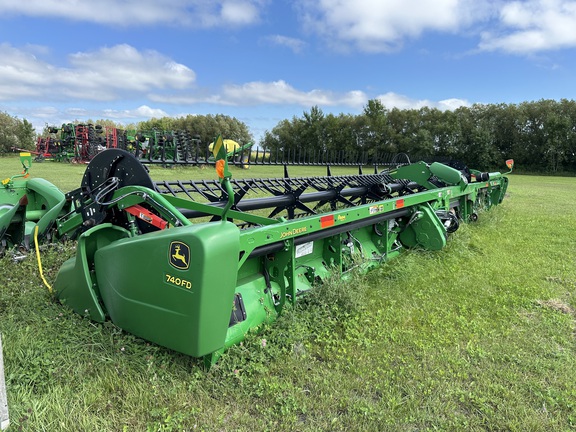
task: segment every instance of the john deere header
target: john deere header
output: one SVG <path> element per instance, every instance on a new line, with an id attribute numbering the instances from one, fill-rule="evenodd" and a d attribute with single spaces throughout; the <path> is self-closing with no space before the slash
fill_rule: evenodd
<path id="1" fill-rule="evenodd" d="M 406 248 L 442 249 L 449 234 L 458 229 L 460 223 L 476 220 L 483 211 L 503 202 L 509 179 L 499 172 L 481 172 L 462 165 L 418 162 L 378 173 L 337 176 L 328 175 L 319 177 L 234 180 L 228 169 L 225 147 L 220 136 L 213 147 L 216 172 L 213 180 L 152 182 L 141 162 L 123 150 L 112 149 L 101 152 L 88 165 L 80 187 L 58 200 L 52 189 L 32 187 L 23 180 L 4 187 L 11 190 L 9 210 L 0 210 L 0 233 L 12 232 L 23 219 L 28 233 L 51 210 L 53 225 L 43 223 L 39 238 L 71 236 L 77 239 L 77 255 L 62 266 L 54 284 L 54 294 L 68 307 L 99 322 L 110 320 L 123 329 L 145 339 L 194 357 L 203 357 L 211 365 L 228 346 L 241 342 L 249 330 L 276 319 L 287 302 L 294 303 L 333 273 L 345 276 L 352 271 L 366 271 L 396 257 Z M 35 207 L 28 210 L 20 198 L 28 196 L 41 201 L 44 193 L 52 198 L 39 215 Z M 11 220 L 7 215 L 17 206 L 23 218 Z M 3 237 L 7 246 L 13 245 L 16 237 Z"/>

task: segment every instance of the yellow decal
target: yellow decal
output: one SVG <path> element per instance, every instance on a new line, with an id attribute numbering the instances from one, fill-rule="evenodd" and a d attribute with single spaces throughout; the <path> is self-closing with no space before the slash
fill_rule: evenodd
<path id="1" fill-rule="evenodd" d="M 180 241 L 174 241 L 170 243 L 169 252 L 169 261 L 172 266 L 176 268 L 181 270 L 185 270 L 189 268 L 190 260 L 190 249 L 188 245 Z"/>
<path id="2" fill-rule="evenodd" d="M 173 276 L 169 274 L 165 274 L 167 284 L 168 283 L 177 286 L 185 288 L 189 290 L 190 290 L 192 286 L 191 282 L 185 279 Z"/>
<path id="3" fill-rule="evenodd" d="M 288 231 L 282 232 L 280 236 L 281 239 L 287 237 L 303 233 L 307 231 L 307 227 L 302 227 L 298 228 L 295 228 Z"/>
<path id="4" fill-rule="evenodd" d="M 346 216 L 342 215 L 338 215 L 337 218 L 338 221 L 344 221 L 346 220 Z"/>

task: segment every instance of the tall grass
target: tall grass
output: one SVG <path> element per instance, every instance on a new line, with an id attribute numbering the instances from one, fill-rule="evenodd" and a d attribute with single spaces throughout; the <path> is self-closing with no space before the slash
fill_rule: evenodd
<path id="1" fill-rule="evenodd" d="M 53 300 L 40 281 L 34 256 L 15 263 L 9 256 L 0 261 L 0 320 L 12 430 L 37 431 L 170 431 L 193 430 L 363 431 L 478 430 L 554 431 L 576 429 L 576 350 L 575 337 L 576 279 L 574 221 L 576 217 L 576 178 L 512 176 L 508 196 L 501 206 L 483 214 L 475 225 L 463 225 L 449 240 L 447 248 L 439 252 L 411 251 L 366 275 L 343 282 L 335 279 L 316 290 L 309 298 L 283 314 L 280 321 L 229 350 L 214 368 L 205 372 L 200 361 L 166 350 L 123 332 L 110 323 L 97 324 L 75 314 Z M 61 262 L 74 251 L 71 244 L 46 246 L 42 253 L 47 279 L 53 281 Z"/>

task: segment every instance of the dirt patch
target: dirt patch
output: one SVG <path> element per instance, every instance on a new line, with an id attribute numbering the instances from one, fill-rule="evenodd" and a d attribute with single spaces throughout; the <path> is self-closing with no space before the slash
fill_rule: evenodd
<path id="1" fill-rule="evenodd" d="M 574 315 L 574 309 L 570 306 L 562 301 L 558 299 L 552 299 L 550 300 L 538 300 L 537 302 L 540 306 L 555 310 L 565 314 Z"/>

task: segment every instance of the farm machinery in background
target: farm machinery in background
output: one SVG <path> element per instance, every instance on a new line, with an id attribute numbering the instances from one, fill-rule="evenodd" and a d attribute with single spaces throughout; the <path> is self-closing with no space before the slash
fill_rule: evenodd
<path id="1" fill-rule="evenodd" d="M 49 160 L 65 162 L 87 163 L 97 154 L 106 149 L 122 149 L 128 151 L 144 164 L 169 166 L 178 165 L 215 165 L 215 160 L 212 154 L 213 143 L 203 143 L 198 135 L 194 135 L 185 130 L 168 131 L 158 130 L 124 130 L 113 127 L 89 124 L 71 124 L 48 128 L 49 135 L 37 138 L 36 149 L 30 153 L 36 154 L 35 161 Z M 245 169 L 253 165 L 286 165 L 377 166 L 388 165 L 395 162 L 392 154 L 354 151 L 333 151 L 326 149 L 312 150 L 305 147 L 297 149 L 262 149 L 251 142 L 242 144 L 230 139 L 224 139 L 227 162 Z"/>
<path id="2" fill-rule="evenodd" d="M 36 154 L 36 161 L 50 160 L 68 162 L 87 163 L 97 154 L 106 149 L 116 148 L 125 150 L 131 153 L 143 163 L 168 165 L 179 164 L 195 165 L 214 164 L 214 160 L 211 156 L 209 145 L 202 143 L 198 136 L 194 136 L 185 130 L 171 131 L 152 130 L 148 131 L 118 129 L 114 127 L 89 124 L 71 124 L 63 124 L 60 128 L 52 126 L 48 128 L 49 135 L 37 138 L 36 149 L 30 153 Z M 252 143 L 241 145 L 232 140 L 226 140 L 229 150 L 229 157 L 232 163 L 241 161 L 245 153 L 251 149 Z"/>
<path id="3" fill-rule="evenodd" d="M 117 140 L 112 144 L 109 139 L 108 128 L 104 129 L 101 125 L 85 124 L 73 124 L 63 124 L 60 128 L 54 127 L 48 127 L 49 136 L 37 138 L 36 148 L 33 153 L 36 154 L 36 161 L 51 160 L 67 162 L 76 162 L 80 163 L 87 162 L 93 158 L 99 152 L 107 148 L 118 147 Z"/>
<path id="4" fill-rule="evenodd" d="M 339 166 L 386 165 L 394 162 L 395 156 L 387 153 L 375 154 L 364 152 L 331 151 L 327 150 L 287 149 L 263 149 L 256 146 L 251 142 L 245 144 L 241 144 L 231 139 L 223 139 L 227 163 L 243 168 L 258 165 L 324 165 Z M 126 147 L 116 146 L 128 151 L 144 164 L 149 165 L 159 164 L 164 166 L 183 165 L 201 166 L 206 165 L 214 165 L 216 161 L 213 155 L 213 149 L 214 143 L 203 143 L 198 135 L 193 135 L 186 131 L 165 131 L 153 130 L 151 131 L 130 131 L 126 136 Z"/>
<path id="5" fill-rule="evenodd" d="M 286 175 L 281 178 L 232 179 L 228 166 L 228 156 L 223 140 L 219 137 L 212 149 L 218 179 L 195 181 L 153 181 L 141 161 L 123 149 L 109 149 L 96 154 L 87 167 L 79 188 L 65 194 L 40 179 L 9 178 L 0 189 L 0 237 L 6 248 L 25 243 L 28 237 L 40 241 L 67 238 L 76 239 L 76 255 L 63 264 L 54 282 L 53 293 L 63 303 L 80 314 L 100 323 L 110 319 L 115 325 L 139 337 L 193 357 L 203 357 L 207 365 L 213 364 L 225 349 L 243 340 L 249 331 L 275 320 L 287 304 L 294 303 L 333 273 L 346 277 L 353 271 L 366 271 L 399 256 L 408 247 L 439 251 L 462 222 L 475 221 L 481 212 L 503 202 L 508 184 L 507 174 L 452 167 L 438 162 L 406 164 L 370 174 L 336 175 L 296 178 Z M 514 162 L 506 161 L 511 172 Z"/>

